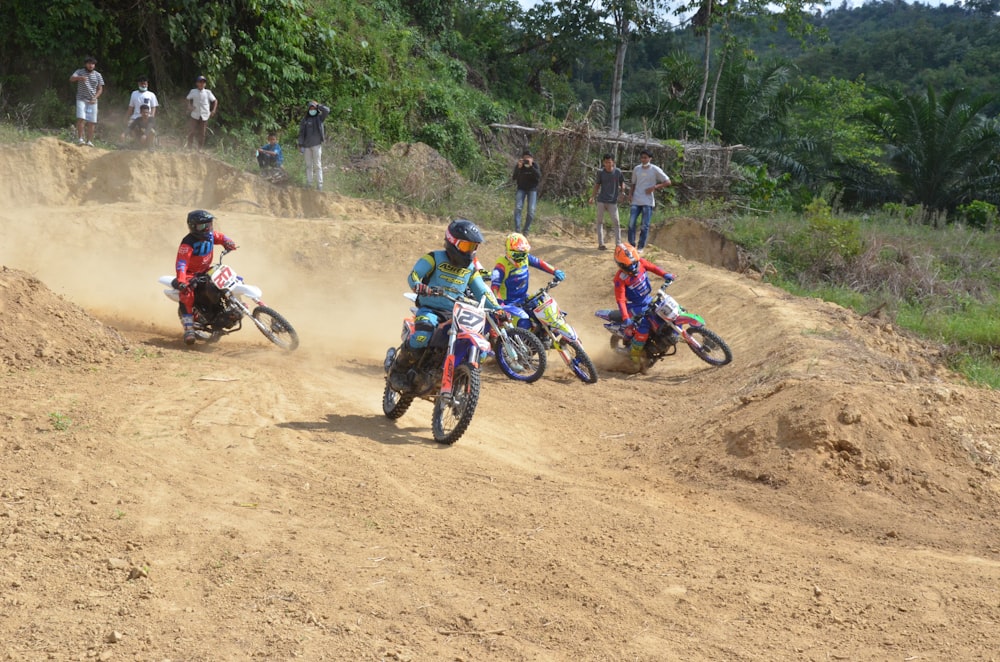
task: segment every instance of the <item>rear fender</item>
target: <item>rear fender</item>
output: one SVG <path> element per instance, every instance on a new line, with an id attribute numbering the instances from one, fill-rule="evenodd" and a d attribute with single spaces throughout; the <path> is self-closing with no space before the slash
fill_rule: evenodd
<path id="1" fill-rule="evenodd" d="M 163 292 L 165 296 L 175 302 L 179 302 L 179 291 L 174 288 L 172 284 L 174 279 L 172 276 L 162 276 L 157 280 L 160 284 L 165 286 L 169 289 L 164 289 Z"/>

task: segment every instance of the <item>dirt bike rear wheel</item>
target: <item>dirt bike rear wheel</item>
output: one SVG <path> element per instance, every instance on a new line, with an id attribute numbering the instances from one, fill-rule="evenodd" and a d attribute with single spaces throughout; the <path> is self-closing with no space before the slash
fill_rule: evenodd
<path id="1" fill-rule="evenodd" d="M 526 329 L 514 327 L 507 329 L 508 340 L 505 347 L 502 337 L 498 338 L 496 346 L 496 360 L 502 372 L 511 379 L 528 383 L 536 382 L 543 374 L 547 365 L 546 351 L 542 343 L 536 335 Z M 515 355 L 514 364 L 506 353 L 511 350 Z"/>
<path id="2" fill-rule="evenodd" d="M 386 417 L 391 420 L 395 420 L 401 417 L 408 409 L 414 399 L 412 395 L 405 395 L 393 390 L 386 384 L 383 396 L 383 411 Z"/>
<path id="3" fill-rule="evenodd" d="M 578 378 L 585 383 L 590 384 L 596 383 L 598 379 L 598 375 L 595 367 L 592 361 L 578 340 L 570 340 L 564 337 L 560 337 L 559 342 L 560 347 L 559 351 L 567 365 Z"/>
<path id="4" fill-rule="evenodd" d="M 733 357 L 731 350 L 722 338 L 715 333 L 704 327 L 699 326 L 687 327 L 687 334 L 700 344 L 700 348 L 691 342 L 687 344 L 695 354 L 704 361 L 714 366 L 722 366 L 731 362 Z"/>
<path id="5" fill-rule="evenodd" d="M 450 399 L 439 396 L 435 401 L 432 422 L 433 436 L 438 443 L 450 445 L 456 442 L 464 433 L 471 421 L 477 405 L 480 391 L 480 378 L 479 369 L 467 364 L 455 366 Z"/>
<path id="6" fill-rule="evenodd" d="M 295 350 L 299 345 L 299 337 L 295 330 L 285 318 L 274 310 L 266 306 L 257 306 L 252 313 L 253 318 L 257 327 L 265 337 L 280 348 L 290 351 Z"/>

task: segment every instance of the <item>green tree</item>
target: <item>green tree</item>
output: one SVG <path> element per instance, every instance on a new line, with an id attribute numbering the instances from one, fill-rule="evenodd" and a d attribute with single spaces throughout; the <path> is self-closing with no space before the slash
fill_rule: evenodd
<path id="1" fill-rule="evenodd" d="M 1000 151 L 1000 127 L 995 119 L 990 119 L 981 113 L 994 99 L 990 94 L 972 97 L 963 89 L 953 90 L 940 96 L 929 86 L 924 94 L 908 94 L 895 90 L 884 89 L 881 104 L 863 114 L 866 120 L 882 139 L 885 163 L 893 170 L 892 182 L 899 197 L 908 204 L 919 204 L 929 209 L 951 213 L 960 205 L 978 199 L 995 204 L 1000 201 L 1000 182 L 997 177 L 995 158 Z"/>

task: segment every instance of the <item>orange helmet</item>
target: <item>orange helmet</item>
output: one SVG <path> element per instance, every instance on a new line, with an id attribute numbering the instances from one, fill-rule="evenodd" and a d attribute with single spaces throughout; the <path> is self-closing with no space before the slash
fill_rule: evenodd
<path id="1" fill-rule="evenodd" d="M 531 247 L 526 237 L 522 234 L 514 232 L 508 235 L 506 239 L 506 256 L 512 262 L 520 265 L 527 264 L 528 256 Z"/>
<path id="2" fill-rule="evenodd" d="M 639 264 L 639 255 L 637 250 L 629 243 L 619 243 L 615 249 L 614 258 L 617 265 L 621 271 L 634 275 L 638 272 Z"/>

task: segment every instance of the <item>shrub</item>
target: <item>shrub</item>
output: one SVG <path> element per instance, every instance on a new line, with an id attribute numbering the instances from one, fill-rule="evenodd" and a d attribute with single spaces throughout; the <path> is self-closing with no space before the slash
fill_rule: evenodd
<path id="1" fill-rule="evenodd" d="M 992 230 L 1000 228 L 1000 217 L 996 206 L 987 202 L 975 200 L 965 205 L 960 206 L 956 209 L 960 217 L 966 225 L 985 231 Z"/>

